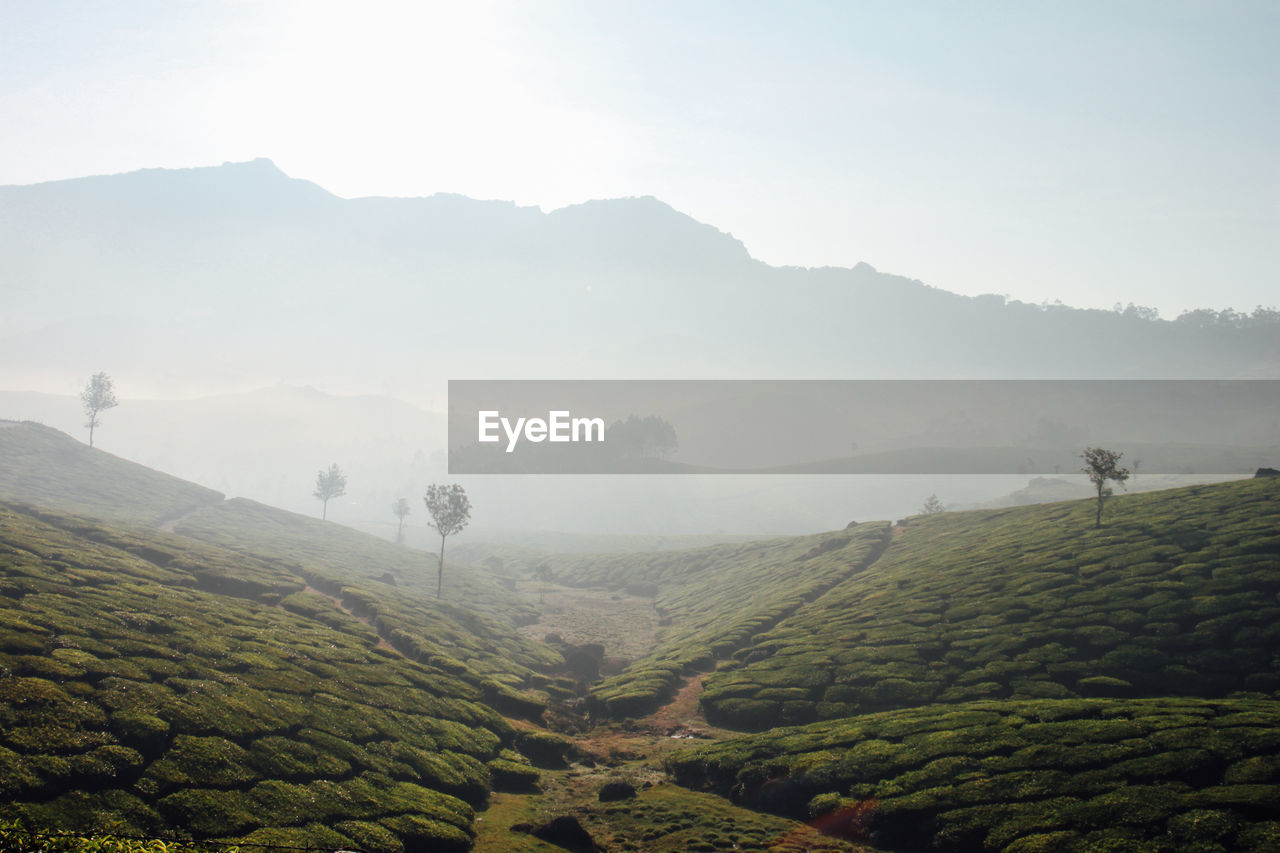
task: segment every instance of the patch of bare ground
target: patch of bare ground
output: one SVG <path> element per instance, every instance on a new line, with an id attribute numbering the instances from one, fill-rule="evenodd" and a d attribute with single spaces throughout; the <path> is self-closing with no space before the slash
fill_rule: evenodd
<path id="1" fill-rule="evenodd" d="M 656 643 L 659 619 L 651 599 L 602 589 L 581 589 L 541 583 L 537 581 L 520 581 L 516 592 L 540 609 L 538 622 L 521 627 L 520 632 L 526 637 L 540 641 L 552 634 L 560 636 L 565 642 L 576 645 L 595 643 L 604 646 L 606 659 L 630 661 L 650 651 Z"/>
<path id="2" fill-rule="evenodd" d="M 692 738 L 722 738 L 735 734 L 707 725 L 698 705 L 707 672 L 688 678 L 674 698 L 651 715 L 640 720 L 606 724 L 573 738 L 581 755 L 565 769 L 542 771 L 536 794 L 494 793 L 487 808 L 478 815 L 475 853 L 543 853 L 559 849 L 511 827 L 541 826 L 562 815 L 576 818 L 602 851 L 644 851 L 648 853 L 685 853 L 692 850 L 733 850 L 783 853 L 867 853 L 869 848 L 823 835 L 815 826 L 749 810 L 714 795 L 685 789 L 672 783 L 662 767 L 667 752 L 690 744 Z M 636 791 L 635 798 L 616 803 L 601 803 L 599 794 L 607 783 L 628 782 Z M 514 726 L 529 727 L 527 722 L 511 720 Z"/>
<path id="3" fill-rule="evenodd" d="M 487 808 L 477 815 L 475 853 L 542 853 L 561 849 L 531 836 L 528 830 L 563 816 L 575 817 L 603 850 L 673 853 L 713 849 L 767 851 L 853 851 L 861 848 L 820 835 L 814 827 L 742 808 L 711 794 L 687 790 L 670 782 L 663 765 L 668 753 L 703 739 L 719 739 L 737 734 L 708 725 L 699 703 L 708 672 L 687 677 L 671 700 L 648 716 L 633 720 L 611 721 L 593 726 L 580 716 L 577 726 L 552 725 L 576 744 L 577 756 L 566 768 L 541 768 L 537 790 L 529 793 L 493 792 Z M 661 627 L 651 599 L 600 589 L 580 589 L 522 579 L 515 590 L 539 609 L 539 620 L 520 629 L 525 636 L 539 641 L 553 634 L 572 646 L 598 644 L 604 648 L 603 674 L 620 669 L 653 649 Z M 601 803 L 598 796 L 606 783 L 622 781 L 633 786 L 638 796 L 621 802 Z M 516 728 L 540 728 L 526 721 L 508 720 Z"/>
<path id="4" fill-rule="evenodd" d="M 705 680 L 711 673 L 698 673 L 687 678 L 674 697 L 652 714 L 639 719 L 605 723 L 578 738 L 579 747 L 603 762 L 647 760 L 659 764 L 668 752 L 685 747 L 698 740 L 718 740 L 738 734 L 709 725 L 700 707 L 700 698 Z"/>

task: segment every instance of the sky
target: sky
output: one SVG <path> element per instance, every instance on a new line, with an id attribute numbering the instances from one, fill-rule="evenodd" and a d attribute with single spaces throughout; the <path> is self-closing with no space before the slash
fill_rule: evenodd
<path id="1" fill-rule="evenodd" d="M 287 173 L 345 197 L 459 194 L 554 209 L 592 199 L 651 195 L 740 239 L 753 256 L 773 265 L 850 266 L 861 262 L 961 294 L 1000 293 L 1025 301 L 1108 308 L 1117 302 L 1156 307 L 1166 319 L 1194 307 L 1250 309 L 1279 303 L 1280 206 L 1280 1 L 1043 2 L 848 0 L 844 2 L 362 2 L 258 0 L 2 0 L 0 15 L 0 184 L 21 184 L 155 167 L 191 167 L 268 157 Z"/>

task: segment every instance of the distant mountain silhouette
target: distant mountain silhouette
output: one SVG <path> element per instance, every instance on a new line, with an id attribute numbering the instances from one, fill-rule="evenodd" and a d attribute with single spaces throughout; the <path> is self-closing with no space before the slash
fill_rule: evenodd
<path id="1" fill-rule="evenodd" d="M 267 159 L 208 168 L 157 170 L 0 188 L 0 247 L 5 285 L 0 291 L 0 385 L 18 390 L 43 377 L 78 376 L 97 368 L 178 388 L 189 382 L 210 390 L 283 382 L 374 389 L 415 399 L 445 378 L 522 377 L 865 377 L 1272 378 L 1280 376 L 1280 336 L 1271 328 L 1176 323 L 1105 311 L 1025 305 L 996 296 L 964 297 L 870 268 L 776 268 L 752 259 L 741 242 L 650 197 L 588 202 L 552 212 L 456 196 L 341 199 L 309 182 L 288 177 Z M 1116 299 L 1125 301 L 1124 282 L 1116 282 Z"/>

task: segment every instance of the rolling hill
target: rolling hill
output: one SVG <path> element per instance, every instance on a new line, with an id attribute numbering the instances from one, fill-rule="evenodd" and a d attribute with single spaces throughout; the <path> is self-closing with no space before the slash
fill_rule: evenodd
<path id="1" fill-rule="evenodd" d="M 1004 698 L 1136 697 L 1174 695 L 1221 697 L 1240 690 L 1271 693 L 1280 688 L 1274 661 L 1280 646 L 1280 487 L 1275 479 L 1256 479 L 1112 497 L 1103 529 L 1092 529 L 1092 501 L 915 516 L 893 527 L 872 523 L 821 536 L 637 555 L 565 556 L 552 560 L 556 576 L 566 583 L 603 585 L 656 595 L 654 604 L 671 622 L 653 653 L 593 693 L 607 713 L 662 701 L 682 672 L 714 669 L 701 700 L 711 722 L 732 728 L 756 729 L 943 702 Z"/>
<path id="2" fill-rule="evenodd" d="M 620 671 L 588 687 L 574 743 L 538 728 L 550 703 L 578 694 L 560 646 L 534 642 L 520 632 L 540 619 L 540 606 L 466 564 L 448 564 L 443 600 L 435 599 L 429 556 L 344 528 L 197 487 L 88 448 L 44 426 L 0 425 L 0 778 L 7 803 L 0 815 L 37 826 L 376 851 L 549 849 L 528 834 L 490 825 L 501 817 L 567 809 L 625 849 L 803 849 L 817 827 L 837 850 L 1207 850 L 1270 849 L 1280 834 L 1280 480 L 1255 479 L 1112 497 L 1101 529 L 1094 529 L 1092 501 L 925 515 L 806 536 L 732 542 L 689 549 L 601 555 L 526 552 L 503 571 L 547 567 L 555 583 L 607 600 L 650 601 L 661 626 L 654 645 Z M 682 786 L 656 786 L 629 805 L 597 803 L 587 781 L 619 773 L 652 780 L 664 772 Z M 688 750 L 654 726 L 700 704 L 677 728 L 712 738 Z M 807 841 L 776 840 L 780 818 L 809 822 Z M 493 808 L 479 833 L 476 809 Z M 743 808 L 779 815 L 756 821 Z M 576 748 L 584 763 L 565 766 Z"/>
<path id="3" fill-rule="evenodd" d="M 0 592 L 4 625 L 0 635 L 0 735 L 7 816 L 50 827 L 389 851 L 470 849 L 474 808 L 486 802 L 492 779 L 537 775 L 515 748 L 528 741 L 501 714 L 536 717 L 542 712 L 555 680 L 542 674 L 563 662 L 557 651 L 521 638 L 516 625 L 533 617 L 528 606 L 466 565 L 449 565 L 446 599 L 430 599 L 426 556 L 354 531 L 219 494 L 112 457 L 40 425 L 7 423 L 0 431 Z"/>

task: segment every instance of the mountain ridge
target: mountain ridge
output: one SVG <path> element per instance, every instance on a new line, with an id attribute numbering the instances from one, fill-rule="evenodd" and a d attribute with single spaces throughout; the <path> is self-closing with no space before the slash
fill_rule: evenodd
<path id="1" fill-rule="evenodd" d="M 551 211 L 442 193 L 428 197 L 344 199 L 261 160 L 185 170 L 155 170 L 0 188 L 0 248 L 6 284 L 0 295 L 0 386 L 46 389 L 92 362 L 138 388 L 199 376 L 211 390 L 278 383 L 354 388 L 376 375 L 379 387 L 408 400 L 452 377 L 687 378 L 693 364 L 704 377 L 735 378 L 1280 378 L 1280 337 L 1265 316 L 1252 326 L 1203 317 L 1189 323 L 1154 319 L 1142 310 L 1106 311 L 1021 303 L 996 295 L 969 297 L 871 267 L 774 267 L 753 258 L 741 241 L 650 196 L 589 201 Z"/>

